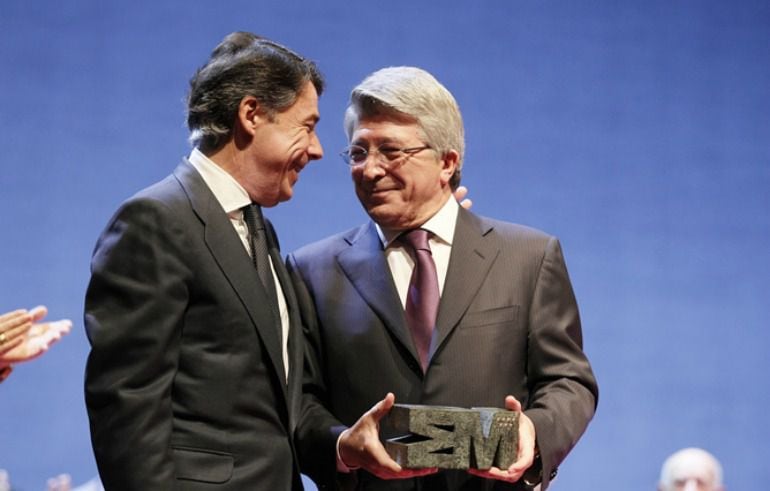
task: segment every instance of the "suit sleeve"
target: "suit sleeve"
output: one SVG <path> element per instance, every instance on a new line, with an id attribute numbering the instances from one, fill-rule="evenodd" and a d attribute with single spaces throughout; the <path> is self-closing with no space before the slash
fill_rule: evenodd
<path id="1" fill-rule="evenodd" d="M 558 240 L 551 238 L 547 245 L 537 278 L 530 308 L 527 367 L 530 398 L 526 412 L 535 425 L 542 464 L 543 489 L 547 488 L 551 472 L 560 464 L 579 439 L 593 416 L 598 398 L 598 387 L 589 363 L 583 351 L 581 325 L 577 305 Z"/>
<path id="2" fill-rule="evenodd" d="M 133 200 L 119 210 L 98 241 L 92 260 L 92 275 L 85 299 L 85 327 L 92 348 L 86 365 L 85 392 L 94 452 L 105 489 L 148 490 L 174 489 L 174 471 L 170 447 L 172 424 L 171 396 L 173 379 L 177 369 L 181 324 L 188 298 L 187 282 L 191 273 L 182 259 L 184 232 L 166 206 L 152 200 Z"/>
<path id="3" fill-rule="evenodd" d="M 322 369 L 324 365 L 324 351 L 319 330 L 319 325 L 312 297 L 301 274 L 301 270 L 292 254 L 287 257 L 287 265 L 297 296 L 302 318 L 304 341 L 304 365 L 302 399 L 300 416 L 295 437 L 302 472 L 309 476 L 323 489 L 334 486 L 336 471 L 336 443 L 339 436 L 346 427 L 326 409 L 326 386 Z"/>

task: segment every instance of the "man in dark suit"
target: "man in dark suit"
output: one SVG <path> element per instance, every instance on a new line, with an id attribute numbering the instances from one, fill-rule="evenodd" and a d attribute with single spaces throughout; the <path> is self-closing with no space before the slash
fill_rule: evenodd
<path id="1" fill-rule="evenodd" d="M 91 348 L 86 370 L 85 389 L 93 446 L 101 478 L 107 490 L 302 489 L 292 438 L 298 408 L 302 359 L 301 332 L 296 300 L 270 224 L 261 221 L 261 209 L 289 199 L 300 170 L 312 160 L 322 158 L 322 149 L 314 129 L 319 118 L 317 102 L 324 83 L 315 65 L 277 43 L 243 32 L 227 36 L 191 81 L 187 113 L 194 151 L 167 178 L 135 195 L 121 205 L 99 239 L 92 260 L 92 276 L 86 296 L 85 321 Z"/>
<path id="2" fill-rule="evenodd" d="M 526 489 L 539 483 L 545 490 L 559 465 L 579 439 L 594 413 L 599 391 L 582 346 L 582 332 L 577 307 L 558 239 L 530 228 L 481 217 L 459 207 L 451 195 L 459 183 L 464 149 L 462 118 L 453 96 L 426 71 L 405 66 L 377 71 L 353 90 L 344 122 L 350 145 L 342 154 L 350 166 L 357 196 L 373 221 L 303 248 L 287 258 L 306 327 L 306 359 L 303 412 L 296 435 L 303 469 L 323 487 L 340 486 L 353 489 L 431 490 Z M 387 455 L 379 441 L 378 423 L 395 402 L 468 407 L 504 407 L 521 413 L 518 458 L 509 468 L 470 472 L 403 469 Z"/>

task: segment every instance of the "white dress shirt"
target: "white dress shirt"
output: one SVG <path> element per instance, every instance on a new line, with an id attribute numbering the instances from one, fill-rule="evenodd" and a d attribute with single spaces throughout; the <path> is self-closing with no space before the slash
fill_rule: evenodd
<path id="1" fill-rule="evenodd" d="M 241 208 L 251 204 L 251 200 L 246 191 L 230 174 L 208 158 L 196 148 L 192 152 L 187 160 L 199 173 L 218 201 L 229 218 L 247 252 L 251 256 L 248 226 L 244 220 Z M 271 258 L 270 259 L 271 268 L 277 294 L 280 314 L 282 336 L 282 354 L 286 378 L 288 378 L 289 365 L 288 348 L 289 316 L 286 301 Z"/>
<path id="2" fill-rule="evenodd" d="M 439 293 L 443 293 L 459 207 L 456 200 L 450 196 L 440 210 L 420 227 L 432 233 L 429 242 L 438 277 Z M 377 224 L 377 231 L 383 244 L 387 261 L 402 304 L 405 309 L 410 280 L 414 266 L 414 261 L 404 246 L 396 240 L 403 231 L 393 231 L 382 228 Z"/>

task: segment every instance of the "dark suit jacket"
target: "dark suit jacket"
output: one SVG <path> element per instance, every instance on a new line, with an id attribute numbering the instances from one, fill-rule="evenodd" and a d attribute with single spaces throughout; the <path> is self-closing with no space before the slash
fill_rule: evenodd
<path id="1" fill-rule="evenodd" d="M 291 374 L 287 388 L 282 360 L 279 318 L 264 301 L 266 295 L 247 253 L 223 209 L 195 169 L 185 161 L 169 177 L 137 194 L 120 207 L 99 239 L 92 260 L 92 276 L 86 296 L 85 323 L 92 349 L 86 367 L 85 390 L 93 446 L 100 475 L 107 490 L 209 490 L 302 489 L 291 436 L 299 403 L 302 353 L 297 302 L 276 246 L 271 252 L 291 311 L 292 326 L 289 343 Z"/>
<path id="2" fill-rule="evenodd" d="M 306 327 L 306 358 L 303 415 L 296 432 L 304 471 L 324 486 L 334 481 L 335 445 L 338 434 L 390 391 L 395 393 L 396 402 L 465 407 L 501 407 L 507 394 L 517 397 L 536 427 L 546 489 L 550 472 L 559 465 L 581 436 L 594 413 L 598 394 L 595 379 L 583 350 L 579 314 L 559 244 L 555 238 L 529 228 L 483 218 L 461 209 L 459 215 L 437 321 L 436 336 L 427 373 L 423 376 L 394 283 L 375 226 L 371 223 L 302 248 L 288 258 L 289 271 L 294 280 Z M 342 478 L 360 489 L 516 489 L 520 487 L 470 477 L 466 472 L 446 472 L 420 480 L 382 482 L 361 471 Z"/>

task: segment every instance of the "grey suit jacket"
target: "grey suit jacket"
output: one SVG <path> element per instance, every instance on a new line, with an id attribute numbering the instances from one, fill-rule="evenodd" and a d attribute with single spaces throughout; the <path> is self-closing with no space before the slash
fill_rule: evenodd
<path id="1" fill-rule="evenodd" d="M 323 486 L 333 487 L 336 480 L 357 489 L 517 489 L 521 486 L 473 478 L 463 472 L 446 472 L 418 480 L 382 482 L 361 470 L 350 476 L 334 476 L 335 444 L 338 434 L 390 391 L 395 393 L 396 402 L 467 407 L 501 407 L 507 394 L 516 396 L 535 425 L 544 474 L 543 490 L 547 488 L 550 475 L 576 443 L 594 414 L 598 393 L 596 382 L 582 347 L 582 336 L 578 310 L 559 244 L 555 238 L 529 228 L 480 217 L 460 209 L 427 373 L 423 376 L 404 315 L 374 224 L 370 223 L 303 248 L 287 258 L 302 310 L 306 334 L 306 352 L 303 415 L 296 432 L 303 470 Z"/>
<path id="2" fill-rule="evenodd" d="M 92 348 L 87 363 L 85 385 L 93 448 L 101 477 L 107 490 L 302 489 L 291 436 L 298 412 L 302 354 L 297 302 L 276 245 L 271 252 L 293 318 L 289 343 L 291 372 L 288 387 L 284 376 L 279 319 L 265 302 L 265 293 L 247 253 L 224 211 L 195 169 L 185 161 L 170 176 L 123 203 L 99 238 L 92 260 L 92 275 L 85 301 L 85 325 Z"/>

